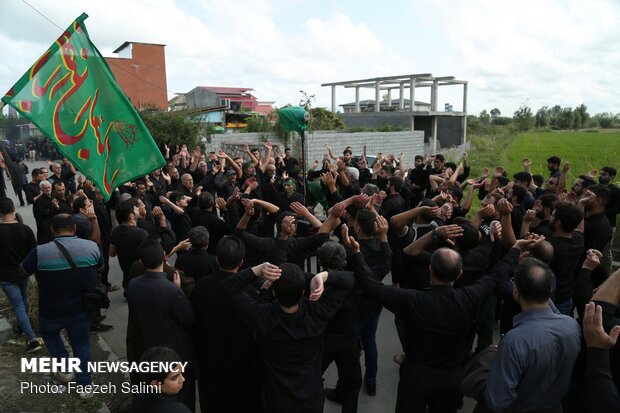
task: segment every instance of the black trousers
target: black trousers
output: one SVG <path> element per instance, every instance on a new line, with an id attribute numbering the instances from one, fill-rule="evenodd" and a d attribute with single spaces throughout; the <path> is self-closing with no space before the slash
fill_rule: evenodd
<path id="1" fill-rule="evenodd" d="M 355 335 L 348 336 L 325 336 L 322 367 L 323 373 L 327 369 L 332 362 L 335 362 L 338 370 L 338 383 L 336 389 L 336 393 L 342 398 L 342 413 L 353 413 L 357 412 L 358 400 L 359 394 L 362 384 L 362 375 L 360 362 L 361 350 L 361 344 L 359 336 Z"/>
<path id="2" fill-rule="evenodd" d="M 459 386 L 460 380 L 460 369 L 442 370 L 429 367 L 419 366 L 406 362 L 400 367 L 400 380 L 398 386 L 396 413 L 426 413 L 428 408 L 428 413 L 453 413 L 457 411 L 460 394 Z"/>

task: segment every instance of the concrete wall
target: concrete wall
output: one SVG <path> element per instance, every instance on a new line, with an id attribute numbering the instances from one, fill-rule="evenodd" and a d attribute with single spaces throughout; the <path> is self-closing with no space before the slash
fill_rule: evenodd
<path id="1" fill-rule="evenodd" d="M 133 105 L 139 109 L 152 104 L 160 110 L 168 110 L 165 56 L 164 46 L 147 44 L 133 43 L 131 49 L 132 59 L 111 57 L 105 58 L 121 88 L 130 99 Z"/>
<path id="2" fill-rule="evenodd" d="M 345 113 L 340 115 L 348 128 L 367 128 L 376 129 L 388 125 L 409 129 L 411 126 L 411 115 L 406 113 L 398 112 L 382 112 L 378 113 L 368 112 L 362 113 Z M 439 145 L 444 148 L 456 146 L 462 143 L 463 130 L 462 129 L 462 117 L 454 116 L 439 116 L 437 122 L 438 133 L 437 133 Z M 431 135 L 431 116 L 415 116 L 414 127 L 416 131 L 421 131 L 424 135 L 427 144 Z"/>
<path id="3" fill-rule="evenodd" d="M 413 165 L 415 155 L 424 155 L 424 136 L 422 131 L 341 133 L 333 131 L 319 131 L 307 134 L 307 165 L 310 166 L 314 160 L 321 160 L 326 152 L 325 145 L 331 143 L 335 156 L 341 155 L 345 147 L 351 145 L 354 155 L 361 155 L 363 148 L 363 144 L 367 144 L 367 155 L 376 155 L 379 151 L 385 155 L 392 153 L 398 157 L 402 151 L 405 155 L 406 165 Z M 295 134 L 284 139 L 274 133 L 240 133 L 236 134 L 221 134 L 211 135 L 207 138 L 206 151 L 215 151 L 222 148 L 234 156 L 238 155 L 245 144 L 260 147 L 262 154 L 264 150 L 261 143 L 268 141 L 276 145 L 282 153 L 285 147 L 291 147 L 295 157 L 299 157 L 301 150 L 301 139 Z"/>
<path id="4" fill-rule="evenodd" d="M 220 104 L 220 100 L 216 92 L 202 88 L 198 87 L 192 90 L 185 95 L 187 109 L 198 109 L 221 105 Z"/>

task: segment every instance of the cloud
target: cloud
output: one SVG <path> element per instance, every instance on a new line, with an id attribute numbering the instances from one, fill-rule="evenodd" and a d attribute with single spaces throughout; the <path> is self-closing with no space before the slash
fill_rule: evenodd
<path id="1" fill-rule="evenodd" d="M 413 9 L 422 14 L 424 24 L 435 27 L 453 41 L 450 46 L 454 51 L 453 65 L 459 64 L 464 77 L 470 81 L 470 92 L 476 99 L 477 110 L 496 107 L 514 110 L 519 104 L 528 100 L 534 108 L 544 105 L 576 106 L 584 101 L 593 109 L 620 111 L 616 96 L 619 88 L 607 89 L 599 85 L 611 83 L 616 76 L 614 69 L 620 62 L 617 42 L 610 40 L 620 36 L 620 28 L 617 24 L 618 4 L 611 1 L 582 2 L 578 1 L 539 1 L 503 2 L 480 0 L 453 3 L 450 7 L 430 0 L 411 2 Z"/>

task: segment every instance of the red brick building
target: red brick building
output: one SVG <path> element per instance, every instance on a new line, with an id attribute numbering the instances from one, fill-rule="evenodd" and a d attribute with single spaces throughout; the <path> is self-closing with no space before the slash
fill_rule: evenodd
<path id="1" fill-rule="evenodd" d="M 152 106 L 164 111 L 168 109 L 167 89 L 165 55 L 165 45 L 133 42 L 126 42 L 114 51 L 119 57 L 107 57 L 106 59 L 115 77 L 121 88 L 126 94 L 137 109 Z"/>

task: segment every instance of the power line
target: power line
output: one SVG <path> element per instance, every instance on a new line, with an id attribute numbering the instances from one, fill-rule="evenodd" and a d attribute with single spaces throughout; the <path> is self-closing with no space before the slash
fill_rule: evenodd
<path id="1" fill-rule="evenodd" d="M 118 69 L 128 74 L 145 83 L 149 84 L 158 89 L 164 91 L 168 93 L 177 94 L 182 94 L 180 93 L 168 90 L 152 82 L 142 78 L 128 70 L 120 66 L 115 64 L 111 61 L 106 59 L 109 65 L 113 66 Z M 60 30 L 65 30 L 57 24 L 25 0 L 21 1 L 33 10 Z"/>

